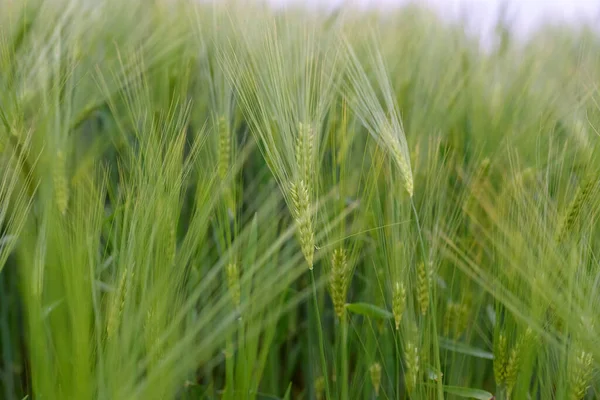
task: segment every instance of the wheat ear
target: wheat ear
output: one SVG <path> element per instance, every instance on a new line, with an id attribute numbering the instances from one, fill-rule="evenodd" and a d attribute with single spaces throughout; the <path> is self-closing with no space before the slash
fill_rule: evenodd
<path id="1" fill-rule="evenodd" d="M 345 308 L 344 306 L 346 301 L 348 282 L 348 262 L 346 252 L 342 247 L 338 249 L 334 250 L 331 259 L 332 268 L 330 278 L 330 291 L 335 312 L 338 318 L 342 319 Z"/>
<path id="2" fill-rule="evenodd" d="M 63 215 L 65 214 L 68 206 L 69 198 L 69 187 L 66 172 L 66 158 L 63 151 L 59 150 L 56 155 L 54 166 L 52 170 L 52 175 L 56 204 L 59 212 Z"/>
<path id="3" fill-rule="evenodd" d="M 393 288 L 392 305 L 392 309 L 394 317 L 396 330 L 399 330 L 406 304 L 406 290 L 404 285 L 400 282 L 396 282 Z"/>

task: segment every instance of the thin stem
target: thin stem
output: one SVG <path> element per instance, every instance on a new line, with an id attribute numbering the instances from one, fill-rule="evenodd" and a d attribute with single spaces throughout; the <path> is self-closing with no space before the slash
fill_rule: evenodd
<path id="1" fill-rule="evenodd" d="M 432 316 L 431 321 L 434 335 L 432 335 L 433 341 L 434 346 L 433 346 L 436 370 L 435 372 L 438 377 L 436 380 L 436 384 L 438 399 L 444 400 L 444 394 L 443 385 L 440 372 L 441 372 L 441 368 L 439 350 L 438 336 L 435 316 Z M 425 260 L 426 254 L 424 242 L 422 235 L 422 230 L 420 224 L 419 219 L 413 198 L 411 196 L 411 205 L 415 216 L 415 220 L 417 225 L 419 241 L 421 249 L 424 258 Z M 432 286 L 430 286 L 430 296 L 432 290 Z"/>
<path id="2" fill-rule="evenodd" d="M 396 352 L 396 358 L 395 356 L 396 366 L 396 400 L 400 400 L 400 384 L 402 377 L 402 371 L 401 356 L 399 344 L 400 336 L 398 330 L 394 336 L 394 344 Z"/>
<path id="3" fill-rule="evenodd" d="M 319 346 L 321 363 L 321 367 L 325 384 L 326 399 L 331 399 L 330 393 L 329 380 L 326 360 L 325 356 L 324 343 L 323 333 L 317 297 L 317 292 L 315 279 L 314 274 L 314 270 L 310 269 L 313 292 L 313 299 L 317 324 L 319 340 Z"/>
<path id="4" fill-rule="evenodd" d="M 234 351 L 233 340 L 231 336 L 227 339 L 226 346 L 225 360 L 226 364 L 226 379 L 225 392 L 222 397 L 225 399 L 229 399 L 233 398 L 234 388 Z"/>
<path id="5" fill-rule="evenodd" d="M 342 397 L 341 395 L 342 400 L 348 400 L 348 382 L 349 380 L 348 373 L 348 317 L 344 309 L 344 312 L 341 319 L 342 339 L 342 346 L 341 353 L 342 357 L 341 366 L 341 383 Z"/>
<path id="6" fill-rule="evenodd" d="M 507 398 L 506 393 L 505 387 L 502 383 L 502 385 L 498 386 L 496 396 L 496 400 L 508 400 L 508 396 Z"/>

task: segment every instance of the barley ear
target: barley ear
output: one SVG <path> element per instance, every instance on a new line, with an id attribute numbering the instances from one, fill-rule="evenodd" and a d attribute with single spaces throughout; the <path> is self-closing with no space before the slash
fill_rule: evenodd
<path id="1" fill-rule="evenodd" d="M 427 314 L 427 310 L 429 307 L 429 275 L 426 270 L 425 263 L 421 262 L 417 268 L 417 298 L 419 306 L 419 310 L 423 316 Z"/>
<path id="2" fill-rule="evenodd" d="M 519 339 L 511 351 L 506 366 L 505 380 L 507 393 L 510 394 L 516 382 L 522 363 L 522 353 L 528 349 L 533 339 L 533 332 L 531 328 L 527 328 L 524 334 Z"/>
<path id="3" fill-rule="evenodd" d="M 127 280 L 129 275 L 129 279 L 133 279 L 133 272 L 129 274 L 127 268 L 122 274 L 116 292 L 113 292 L 108 306 L 107 317 L 107 324 L 106 328 L 107 334 L 107 339 L 111 339 L 119 327 L 127 295 L 127 286 L 128 288 Z"/>
<path id="4" fill-rule="evenodd" d="M 456 324 L 454 333 L 456 338 L 460 337 L 466 330 L 468 326 L 469 318 L 470 307 L 464 303 L 460 303 L 462 304 L 457 305 L 456 312 Z"/>
<path id="5" fill-rule="evenodd" d="M 395 321 L 396 330 L 399 330 L 400 325 L 405 308 L 406 304 L 406 290 L 403 284 L 399 282 L 396 282 L 393 288 L 392 305 L 392 309 Z"/>
<path id="6" fill-rule="evenodd" d="M 314 143 L 315 137 L 313 128 L 308 124 L 304 124 L 300 123 L 298 129 L 298 134 L 296 140 L 296 160 L 299 170 L 301 179 L 311 183 L 312 180 L 312 171 L 314 148 Z"/>
<path id="7" fill-rule="evenodd" d="M 155 362 L 161 358 L 163 353 L 162 348 L 156 348 L 159 344 L 159 339 L 160 333 L 159 322 L 154 308 L 150 307 L 146 315 L 146 318 L 144 324 L 144 328 L 146 339 L 146 345 L 148 349 L 149 353 L 154 353 L 153 361 Z"/>
<path id="8" fill-rule="evenodd" d="M 580 400 L 584 398 L 588 389 L 589 388 L 593 373 L 593 359 L 592 354 L 581 350 L 575 350 L 572 355 L 572 359 L 570 363 L 568 379 L 569 379 L 569 400 Z"/>
<path id="9" fill-rule="evenodd" d="M 592 193 L 597 180 L 590 177 L 577 191 L 573 200 L 570 204 L 568 209 L 562 220 L 558 230 L 556 240 L 560 242 L 566 237 L 573 228 L 577 222 L 581 213 L 582 208 L 585 206 Z"/>
<path id="10" fill-rule="evenodd" d="M 218 121 L 218 174 L 220 179 L 223 180 L 225 179 L 229 170 L 231 162 L 231 134 L 229 124 L 225 117 L 221 116 Z"/>
<path id="11" fill-rule="evenodd" d="M 405 188 L 411 198 L 413 195 L 413 178 L 408 155 L 403 150 L 400 140 L 393 133 L 393 128 L 388 125 L 382 131 L 382 138 L 383 142 L 388 148 L 391 154 L 393 160 L 399 169 L 403 179 Z"/>
<path id="12" fill-rule="evenodd" d="M 290 192 L 292 203 L 292 213 L 296 222 L 299 239 L 302 251 L 309 267 L 312 271 L 313 263 L 315 242 L 312 221 L 310 213 L 310 197 L 309 190 L 306 183 L 301 179 L 297 184 L 292 184 L 290 188 Z"/>
<path id="13" fill-rule="evenodd" d="M 407 391 L 410 395 L 415 390 L 418 380 L 420 367 L 419 350 L 417 346 L 413 342 L 409 341 L 406 346 L 405 351 L 405 362 L 406 366 L 405 377 L 405 382 Z"/>
<path id="14" fill-rule="evenodd" d="M 52 170 L 52 177 L 53 181 L 56 205 L 60 214 L 64 215 L 67 209 L 69 200 L 69 189 L 68 180 L 66 174 L 66 158 L 63 151 L 59 150 L 56 155 L 54 166 Z"/>
<path id="15" fill-rule="evenodd" d="M 239 271 L 238 267 L 236 263 L 231 263 L 226 266 L 227 282 L 228 288 L 233 304 L 237 307 L 239 307 L 241 299 L 240 279 L 239 275 Z"/>
<path id="16" fill-rule="evenodd" d="M 453 302 L 448 302 L 444 316 L 443 324 L 442 328 L 444 336 L 449 337 L 450 332 L 452 327 L 454 326 L 453 323 L 455 320 L 455 310 L 456 306 Z"/>
<path id="17" fill-rule="evenodd" d="M 422 262 L 418 265 L 417 272 L 417 295 L 419 308 L 422 315 L 425 316 L 429 307 L 429 303 L 430 299 L 429 297 L 430 277 L 426 270 L 425 264 Z"/>
<path id="18" fill-rule="evenodd" d="M 334 250 L 331 260 L 332 268 L 330 278 L 330 292 L 336 315 L 340 320 L 342 317 L 345 310 L 344 306 L 346 301 L 347 288 L 348 284 L 348 264 L 346 252 L 343 248 Z"/>
<path id="19" fill-rule="evenodd" d="M 400 145 L 397 139 L 391 140 L 391 150 L 392 156 L 400 171 L 404 180 L 405 188 L 411 198 L 413 195 L 414 188 L 413 185 L 413 181 L 412 172 L 410 167 L 404 155 L 401 150 Z"/>
<path id="20" fill-rule="evenodd" d="M 323 376 L 319 376 L 321 377 L 316 378 L 314 382 L 314 384 L 315 396 L 317 400 L 323 400 L 324 398 L 325 384 L 325 380 Z"/>
<path id="21" fill-rule="evenodd" d="M 497 385 L 501 385 L 505 383 L 506 375 L 507 353 L 507 340 L 503 331 L 498 336 L 494 343 L 494 358 L 493 363 L 494 375 Z"/>
<path id="22" fill-rule="evenodd" d="M 380 389 L 381 379 L 381 365 L 376 362 L 371 365 L 369 369 L 370 373 L 371 382 L 373 386 L 375 392 L 375 396 L 378 397 Z"/>

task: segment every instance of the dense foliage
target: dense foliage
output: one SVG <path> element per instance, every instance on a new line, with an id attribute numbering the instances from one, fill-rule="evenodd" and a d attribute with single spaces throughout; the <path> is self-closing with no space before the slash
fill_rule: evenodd
<path id="1" fill-rule="evenodd" d="M 282 10 L 231 2 L 119 0 L 0 0 L 0 398 L 7 399 L 402 399 L 593 399 L 600 395 L 596 364 L 600 357 L 600 182 L 599 39 L 592 31 L 546 27 L 525 43 L 514 40 L 501 22 L 494 42 L 483 47 L 460 27 L 416 6 L 382 14 L 344 9 L 329 13 L 299 9 Z"/>

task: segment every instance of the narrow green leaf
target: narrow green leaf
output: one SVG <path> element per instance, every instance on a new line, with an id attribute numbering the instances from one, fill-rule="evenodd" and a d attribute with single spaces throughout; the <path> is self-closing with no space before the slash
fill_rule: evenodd
<path id="1" fill-rule="evenodd" d="M 371 304 L 365 303 L 352 303 L 350 304 L 346 304 L 346 309 L 351 312 L 355 314 L 361 315 L 373 318 L 385 319 L 389 319 L 393 318 L 393 314 L 387 310 L 381 308 Z"/>
<path id="2" fill-rule="evenodd" d="M 439 340 L 440 347 L 447 350 L 462 354 L 484 359 L 493 360 L 494 358 L 492 353 L 469 345 L 462 343 L 454 341 L 444 337 L 440 337 Z"/>
<path id="3" fill-rule="evenodd" d="M 291 400 L 291 395 L 292 383 L 290 382 L 283 398 L 283 400 Z"/>
<path id="4" fill-rule="evenodd" d="M 492 394 L 484 390 L 453 386 L 444 386 L 444 391 L 447 393 L 456 395 L 461 397 L 466 398 L 481 400 L 489 400 L 493 398 Z"/>
<path id="5" fill-rule="evenodd" d="M 5 247 L 9 248 L 13 246 L 16 242 L 17 240 L 17 236 L 15 235 L 6 235 L 0 238 L 0 251 Z"/>

